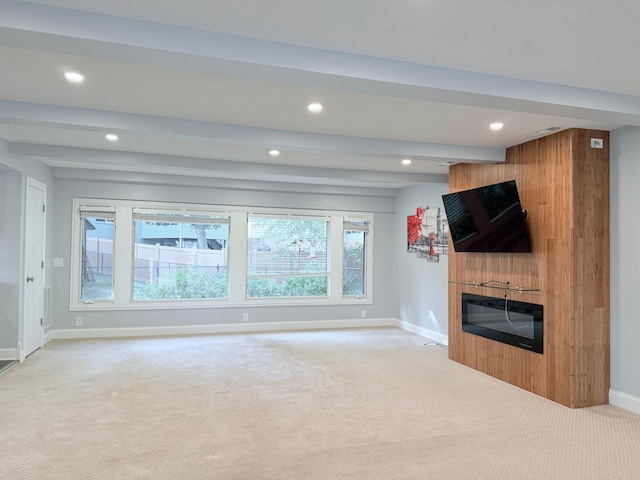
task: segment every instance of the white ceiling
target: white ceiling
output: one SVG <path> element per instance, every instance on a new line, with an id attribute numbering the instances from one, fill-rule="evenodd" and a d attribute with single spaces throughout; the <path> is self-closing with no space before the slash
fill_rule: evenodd
<path id="1" fill-rule="evenodd" d="M 638 0 L 539 0 L 535 2 L 516 0 L 168 0 L 48 0 L 33 2 L 0 0 L 0 133 L 14 154 L 37 157 L 54 167 L 59 176 L 73 168 L 173 174 L 311 184 L 396 188 L 410 184 L 446 180 L 447 162 L 503 162 L 505 148 L 531 140 L 529 134 L 553 126 L 611 130 L 626 125 L 640 125 L 640 63 L 636 61 L 640 35 L 636 26 L 640 8 Z M 62 78 L 64 70 L 78 70 L 87 77 L 83 85 L 71 85 Z M 318 100 L 326 107 L 321 114 L 309 114 L 304 106 Z M 496 120 L 506 124 L 501 132 L 492 132 L 488 125 Z M 110 143 L 103 138 L 109 132 L 119 134 L 119 142 Z M 274 147 L 283 152 L 276 159 L 267 154 Z M 406 168 L 399 162 L 408 157 L 414 162 Z"/>

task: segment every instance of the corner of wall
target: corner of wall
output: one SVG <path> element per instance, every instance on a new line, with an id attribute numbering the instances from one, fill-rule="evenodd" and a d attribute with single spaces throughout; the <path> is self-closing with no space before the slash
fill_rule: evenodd
<path id="1" fill-rule="evenodd" d="M 426 332 L 425 336 L 444 344 L 448 334 L 448 255 L 440 255 L 439 262 L 435 263 L 417 257 L 415 253 L 407 253 L 407 217 L 416 214 L 416 208 L 424 206 L 443 209 L 442 195 L 448 192 L 448 183 L 434 183 L 409 186 L 400 190 L 395 202 L 394 237 L 394 274 L 396 287 L 397 317 L 405 329 L 414 328 L 415 333 Z"/>

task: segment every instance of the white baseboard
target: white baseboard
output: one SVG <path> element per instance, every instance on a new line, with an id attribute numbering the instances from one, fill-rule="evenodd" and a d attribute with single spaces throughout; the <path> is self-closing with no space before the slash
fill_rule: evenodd
<path id="1" fill-rule="evenodd" d="M 196 325 L 153 327 L 96 328 L 84 328 L 52 330 L 52 339 L 71 339 L 94 338 L 158 336 L 233 333 L 264 332 L 269 331 L 303 330 L 349 328 L 376 327 L 395 326 L 395 318 L 381 318 L 378 319 L 323 320 L 317 321 L 283 322 L 227 324 L 211 325 Z"/>
<path id="2" fill-rule="evenodd" d="M 640 414 L 640 398 L 625 393 L 610 389 L 609 394 L 609 404 Z"/>
<path id="3" fill-rule="evenodd" d="M 43 346 L 50 342 L 54 337 L 54 331 L 50 329 L 43 335 Z"/>
<path id="4" fill-rule="evenodd" d="M 0 361 L 9 360 L 18 360 L 19 356 L 16 350 L 16 348 L 0 348 Z"/>
<path id="5" fill-rule="evenodd" d="M 441 333 L 430 330 L 408 322 L 399 320 L 395 320 L 394 324 L 399 327 L 407 331 L 411 332 L 435 341 L 440 344 L 448 346 L 448 336 Z"/>

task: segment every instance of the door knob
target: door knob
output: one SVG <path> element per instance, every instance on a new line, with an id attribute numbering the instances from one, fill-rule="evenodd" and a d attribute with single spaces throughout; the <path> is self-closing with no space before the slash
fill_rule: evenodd
<path id="1" fill-rule="evenodd" d="M 34 282 L 34 277 L 32 276 L 28 277 L 26 279 L 27 282 Z"/>

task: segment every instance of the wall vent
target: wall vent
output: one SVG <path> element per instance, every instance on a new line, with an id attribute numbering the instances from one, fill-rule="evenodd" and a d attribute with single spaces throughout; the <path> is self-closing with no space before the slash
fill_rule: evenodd
<path id="1" fill-rule="evenodd" d="M 556 126 L 552 126 L 545 129 L 526 135 L 528 137 L 540 137 L 563 129 L 566 127 Z"/>

